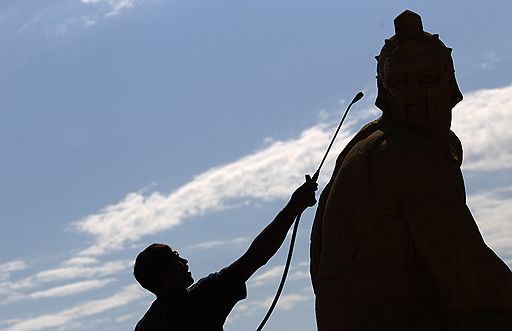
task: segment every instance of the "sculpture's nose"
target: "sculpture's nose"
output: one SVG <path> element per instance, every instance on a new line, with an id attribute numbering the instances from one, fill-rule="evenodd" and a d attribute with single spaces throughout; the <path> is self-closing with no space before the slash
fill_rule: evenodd
<path id="1" fill-rule="evenodd" d="M 413 74 L 408 75 L 407 83 L 405 88 L 406 90 L 404 94 L 406 104 L 411 105 L 415 105 L 424 104 L 427 100 L 427 86 L 423 85 L 417 74 L 411 73 Z"/>
<path id="2" fill-rule="evenodd" d="M 421 86 L 417 77 L 415 74 L 410 74 L 407 80 L 407 92 L 408 92 L 413 95 L 417 94 L 420 92 L 421 88 Z"/>

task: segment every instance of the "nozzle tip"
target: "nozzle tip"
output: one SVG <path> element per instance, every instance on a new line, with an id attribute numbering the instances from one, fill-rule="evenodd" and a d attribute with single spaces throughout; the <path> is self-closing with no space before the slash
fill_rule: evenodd
<path id="1" fill-rule="evenodd" d="M 354 98 L 352 102 L 353 103 L 357 102 L 358 101 L 363 98 L 364 94 L 363 92 L 358 92 Z"/>

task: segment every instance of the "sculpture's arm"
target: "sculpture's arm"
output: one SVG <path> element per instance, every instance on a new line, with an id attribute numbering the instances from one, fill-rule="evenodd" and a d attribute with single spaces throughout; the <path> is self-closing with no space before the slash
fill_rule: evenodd
<path id="1" fill-rule="evenodd" d="M 322 240 L 324 213 L 331 188 L 342 165 L 345 158 L 355 144 L 378 130 L 380 126 L 380 119 L 369 123 L 362 128 L 347 145 L 337 158 L 335 168 L 328 183 L 323 190 L 320 196 L 311 232 L 310 255 L 310 274 L 313 288 L 316 292 L 318 280 L 318 274 L 320 267 L 320 261 L 322 254 L 322 248 L 323 244 Z"/>
<path id="2" fill-rule="evenodd" d="M 310 252 L 310 274 L 313 287 L 313 290 L 316 291 L 317 285 L 318 272 L 322 247 L 322 230 L 324 211 L 326 205 L 327 199 L 329 195 L 332 184 L 332 182 L 329 182 L 321 193 L 312 227 L 311 233 Z"/>

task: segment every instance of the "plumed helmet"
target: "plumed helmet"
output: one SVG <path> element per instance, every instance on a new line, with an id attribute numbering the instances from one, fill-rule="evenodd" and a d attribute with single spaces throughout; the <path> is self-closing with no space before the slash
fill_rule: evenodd
<path id="1" fill-rule="evenodd" d="M 408 42 L 413 42 L 423 44 L 423 50 L 422 54 L 417 54 L 418 57 L 429 54 L 434 55 L 439 58 L 451 86 L 451 94 L 449 102 L 450 109 L 454 107 L 463 97 L 458 87 L 455 77 L 453 62 L 451 55 L 452 49 L 445 46 L 439 38 L 439 34 L 433 34 L 423 31 L 423 27 L 421 17 L 416 13 L 407 9 L 394 19 L 395 35 L 385 41 L 380 53 L 376 58 L 377 62 L 377 78 L 378 93 L 375 105 L 385 113 L 390 109 L 384 94 L 384 89 L 387 88 L 387 81 L 390 70 L 396 64 L 410 59 L 404 57 L 401 51 L 401 46 Z"/>

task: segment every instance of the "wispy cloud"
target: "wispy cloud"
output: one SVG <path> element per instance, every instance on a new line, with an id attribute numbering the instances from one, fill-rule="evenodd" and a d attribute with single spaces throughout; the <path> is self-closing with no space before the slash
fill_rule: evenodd
<path id="1" fill-rule="evenodd" d="M 11 297 L 15 294 L 17 289 L 23 287 L 27 287 L 27 282 L 21 281 L 14 283 L 11 280 L 12 273 L 18 271 L 23 270 L 27 268 L 27 264 L 22 260 L 14 260 L 0 264 L 0 302 L 4 300 L 7 297 Z"/>
<path id="2" fill-rule="evenodd" d="M 494 69 L 495 65 L 500 61 L 500 59 L 494 51 L 490 51 L 486 53 L 486 60 L 479 65 L 479 68 L 489 70 Z"/>
<path id="3" fill-rule="evenodd" d="M 108 284 L 114 281 L 114 278 L 109 278 L 107 279 L 102 279 L 100 280 L 96 279 L 85 281 L 78 282 L 61 286 L 55 287 L 45 290 L 34 292 L 28 295 L 32 299 L 48 298 L 66 296 L 96 289 L 103 287 Z"/>
<path id="4" fill-rule="evenodd" d="M 64 266 L 41 271 L 34 274 L 15 281 L 11 280 L 9 274 L 0 280 L 0 303 L 4 304 L 12 302 L 17 302 L 28 299 L 32 299 L 46 297 L 53 297 L 76 294 L 91 290 L 106 285 L 112 281 L 109 279 L 102 279 L 100 278 L 113 275 L 131 268 L 132 261 L 110 261 L 100 264 L 94 265 L 90 265 L 90 261 L 83 261 L 86 263 L 82 265 L 75 264 L 80 260 L 71 259 L 73 260 L 63 262 Z M 44 284 L 74 279 L 84 279 L 88 280 L 71 284 L 60 285 L 50 289 L 35 291 L 31 293 L 26 292 L 39 287 Z M 16 264 L 21 267 L 18 261 L 12 261 L 11 267 Z M 71 261 L 71 265 L 67 264 Z"/>
<path id="5" fill-rule="evenodd" d="M 332 134 L 325 124 L 319 124 L 302 132 L 298 138 L 285 141 L 278 141 L 264 149 L 237 161 L 205 172 L 167 196 L 155 192 L 147 196 L 137 193 L 130 193 L 119 203 L 108 206 L 98 213 L 87 217 L 76 223 L 74 227 L 80 231 L 91 234 L 96 238 L 96 244 L 84 251 L 83 255 L 97 255 L 121 249 L 128 243 L 140 240 L 144 236 L 172 228 L 181 224 L 185 219 L 225 209 L 242 200 L 254 200 L 267 201 L 285 198 L 291 194 L 292 189 L 303 181 L 303 174 L 314 171 Z M 349 139 L 349 132 L 341 134 L 338 147 Z M 336 151 L 333 152 L 326 165 L 332 164 Z"/>
<path id="6" fill-rule="evenodd" d="M 287 198 L 292 189 L 302 181 L 302 174 L 314 171 L 332 135 L 333 127 L 325 123 L 320 123 L 302 132 L 299 137 L 285 141 L 274 141 L 267 147 L 237 161 L 205 172 L 167 196 L 155 191 L 146 197 L 140 193 L 130 193 L 122 201 L 106 207 L 98 213 L 88 216 L 74 224 L 74 228 L 81 232 L 91 234 L 97 242 L 84 251 L 83 255 L 99 255 L 121 249 L 128 243 L 138 241 L 144 236 L 173 228 L 181 224 L 185 219 L 211 212 L 219 211 L 227 208 L 236 201 L 256 199 L 266 201 Z M 512 123 L 512 113 L 508 111 L 512 106 L 512 86 L 504 88 L 478 91 L 468 94 L 464 102 L 454 110 L 454 130 L 458 133 L 466 147 L 464 167 L 470 170 L 491 170 L 512 167 L 512 131 L 508 129 L 508 123 Z M 333 151 L 328 159 L 324 169 L 332 169 L 334 158 L 355 132 L 356 125 L 348 125 L 341 134 Z M 325 180 L 326 174 L 320 180 Z"/>
<path id="7" fill-rule="evenodd" d="M 60 267 L 39 272 L 31 278 L 38 282 L 51 282 L 69 279 L 93 277 L 97 277 L 111 275 L 127 269 L 132 263 L 132 261 L 109 261 L 102 264 L 92 266 L 80 265 Z"/>
<path id="8" fill-rule="evenodd" d="M 178 226 L 189 218 L 240 205 L 240 201 L 270 201 L 289 197 L 291 190 L 303 181 L 302 174 L 314 172 L 332 135 L 334 125 L 324 116 L 319 124 L 305 130 L 296 138 L 284 141 L 270 139 L 266 147 L 234 162 L 208 170 L 168 195 L 157 192 L 150 193 L 136 192 L 128 194 L 124 199 L 78 221 L 73 223 L 73 228 L 94 237 L 94 244 L 55 268 L 39 272 L 15 282 L 10 281 L 11 273 L 28 268 L 24 261 L 18 260 L 2 264 L 4 270 L 0 272 L 0 284 L 18 292 L 30 289 L 40 297 L 54 297 L 66 293 L 102 286 L 108 276 L 127 269 L 133 261 L 98 262 L 100 255 L 115 252 L 139 241 L 142 237 Z M 477 91 L 466 95 L 464 101 L 454 110 L 454 129 L 465 145 L 465 159 L 464 166 L 466 170 L 487 172 L 499 169 L 510 169 L 512 162 L 512 132 L 507 129 L 508 123 L 512 123 L 512 114 L 506 110 L 512 108 L 512 86 L 497 89 Z M 468 202 L 487 241 L 491 246 L 507 256 L 512 256 L 510 227 L 508 223 L 512 215 L 512 188 L 506 187 L 473 195 L 468 198 Z M 133 302 L 142 294 L 137 286 L 131 286 L 109 298 L 87 302 L 54 314 L 40 316 L 32 319 L 3 321 L 10 327 L 4 330 L 25 331 L 59 327 L 98 313 Z M 361 123 L 351 122 L 345 127 L 325 165 L 325 169 L 332 169 L 334 159 Z M 235 317 L 250 314 L 267 308 L 271 298 L 257 301 L 249 301 L 237 305 Z M 282 266 L 277 266 L 257 275 L 250 281 L 249 286 L 259 286 L 275 280 L 281 275 Z M 201 249 L 248 243 L 249 239 L 242 237 L 233 239 L 205 242 L 189 246 L 188 249 Z M 294 305 L 312 299 L 312 293 L 302 293 L 282 296 L 279 309 L 291 309 Z M 87 280 L 57 286 L 48 290 L 32 290 L 43 283 L 82 278 Z M 302 262 L 290 275 L 290 279 L 307 279 L 307 262 Z M 325 170 L 320 179 L 322 185 L 331 174 Z"/>
<path id="9" fill-rule="evenodd" d="M 269 296 L 261 300 L 248 300 L 237 304 L 232 313 L 229 315 L 227 323 L 231 323 L 238 318 L 251 315 L 258 313 L 264 313 L 268 309 L 274 298 L 273 296 Z M 312 302 L 314 297 L 311 288 L 304 288 L 301 292 L 288 294 L 281 296 L 276 306 L 275 310 L 287 311 L 291 310 L 298 304 L 306 302 Z"/>
<path id="10" fill-rule="evenodd" d="M 478 193 L 468 197 L 468 203 L 473 211 L 480 229 L 487 243 L 494 249 L 500 252 L 500 255 L 507 259 L 508 264 L 512 269 L 512 186 L 509 186 Z"/>
<path id="11" fill-rule="evenodd" d="M 101 288 L 114 281 L 114 278 L 109 278 L 107 279 L 97 279 L 82 281 L 55 287 L 26 294 L 16 293 L 8 297 L 0 302 L 1 304 L 5 304 L 27 300 L 44 299 L 61 297 L 73 295 L 89 291 L 96 289 Z"/>
<path id="12" fill-rule="evenodd" d="M 94 300 L 78 304 L 71 308 L 52 314 L 42 315 L 34 318 L 30 318 L 15 322 L 2 331 L 29 331 L 51 329 L 57 328 L 79 320 L 85 317 L 96 315 L 104 312 L 130 303 L 142 297 L 146 293 L 137 285 L 132 285 L 124 288 L 118 293 L 102 299 Z"/>
<path id="13" fill-rule="evenodd" d="M 29 28 L 34 25 L 36 25 L 40 22 L 43 15 L 43 13 L 39 13 L 26 22 L 22 24 L 22 26 L 17 30 L 17 34 L 21 34 L 23 33 Z"/>
<path id="14" fill-rule="evenodd" d="M 240 237 L 238 238 L 223 240 L 208 241 L 206 242 L 198 243 L 187 246 L 187 249 L 194 250 L 200 250 L 216 248 L 222 247 L 226 247 L 239 246 L 243 244 L 245 244 L 249 242 L 249 238 L 245 237 Z"/>
<path id="15" fill-rule="evenodd" d="M 82 0 L 62 1 L 38 4 L 37 8 L 38 12 L 33 13 L 28 19 L 26 15 L 20 15 L 20 20 L 24 20 L 16 31 L 17 35 L 33 32 L 42 33 L 48 37 L 55 37 L 62 36 L 81 28 L 88 28 L 102 21 L 116 17 L 120 17 L 123 13 L 149 2 L 149 0 Z"/>
<path id="16" fill-rule="evenodd" d="M 77 23 L 77 19 L 75 18 L 66 18 L 61 22 L 57 25 L 55 29 L 47 34 L 47 36 L 59 36 L 67 34 L 70 28 L 71 27 Z"/>
<path id="17" fill-rule="evenodd" d="M 102 5 L 106 7 L 108 11 L 103 15 L 106 17 L 110 17 L 119 15 L 123 11 L 134 7 L 136 4 L 142 2 L 139 0 L 81 0 L 82 4 L 93 5 Z"/>
<path id="18" fill-rule="evenodd" d="M 78 267 L 89 265 L 93 265 L 99 263 L 99 262 L 96 258 L 90 257 L 80 256 L 76 256 L 78 257 L 73 257 L 68 260 L 61 263 L 65 266 L 80 266 Z"/>
<path id="19" fill-rule="evenodd" d="M 465 154 L 463 167 L 468 170 L 486 171 L 499 169 L 512 168 L 512 130 L 509 129 L 512 122 L 512 86 L 507 87 L 494 89 L 482 90 L 466 94 L 464 100 L 453 110 L 453 129 L 459 136 L 463 142 Z"/>
<path id="20" fill-rule="evenodd" d="M 272 283 L 275 284 L 277 280 L 281 278 L 284 269 L 284 265 L 278 265 L 267 270 L 261 273 L 257 274 L 249 280 L 249 287 L 255 287 Z M 309 263 L 307 262 L 302 262 L 297 264 L 291 265 L 288 277 L 287 278 L 288 281 L 294 280 L 305 279 L 309 279 L 309 273 L 308 269 Z"/>
<path id="21" fill-rule="evenodd" d="M 11 261 L 0 264 L 0 279 L 4 276 L 6 276 L 12 272 L 22 270 L 27 268 L 27 264 L 22 260 L 14 260 L 12 261 Z"/>

